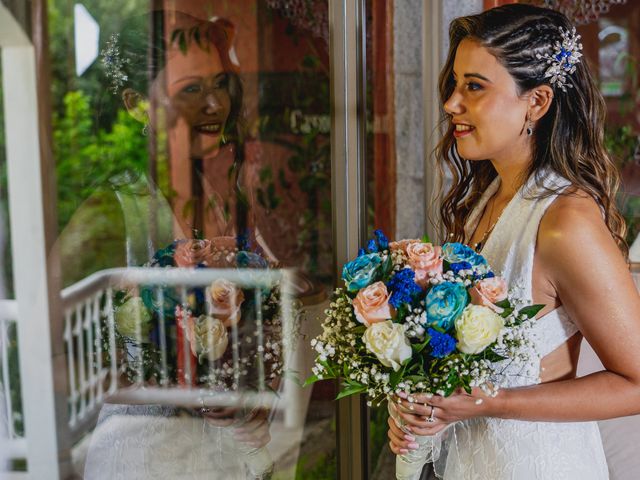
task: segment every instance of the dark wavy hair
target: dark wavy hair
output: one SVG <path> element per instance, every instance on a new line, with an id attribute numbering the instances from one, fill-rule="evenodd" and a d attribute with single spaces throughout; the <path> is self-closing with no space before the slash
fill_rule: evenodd
<path id="1" fill-rule="evenodd" d="M 626 225 L 615 204 L 615 195 L 620 183 L 619 172 L 604 147 L 604 123 L 606 106 L 584 58 L 567 78 L 572 87 L 565 92 L 554 86 L 554 97 L 549 111 L 538 121 L 533 138 L 532 160 L 528 169 L 520 180 L 524 182 L 533 176 L 537 185 L 542 187 L 543 171 L 549 169 L 568 179 L 572 184 L 588 193 L 602 209 L 606 225 L 624 255 L 629 254 L 625 239 Z M 468 38 L 477 41 L 499 60 L 514 79 L 521 94 L 541 85 L 551 85 L 545 74 L 548 65 L 544 59 L 537 58 L 538 54 L 552 53 L 552 48 L 556 41 L 561 41 L 560 28 L 567 30 L 574 27 L 563 14 L 549 9 L 522 4 L 510 4 L 488 10 L 480 14 L 454 19 L 449 28 L 450 44 L 448 56 L 439 78 L 439 93 L 442 106 L 454 91 L 453 64 L 458 46 L 463 39 Z M 472 208 L 497 174 L 489 161 L 466 161 L 457 153 L 451 120 L 442 110 L 442 122 L 446 127 L 446 133 L 436 147 L 436 158 L 442 175 L 447 169 L 453 177 L 453 184 L 441 198 L 440 214 L 448 236 L 453 241 L 465 242 L 464 226 Z M 548 196 L 558 192 L 543 188 L 541 196 Z"/>

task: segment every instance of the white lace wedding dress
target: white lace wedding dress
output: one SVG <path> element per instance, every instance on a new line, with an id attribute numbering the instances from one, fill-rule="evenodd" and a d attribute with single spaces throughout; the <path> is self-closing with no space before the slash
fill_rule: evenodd
<path id="1" fill-rule="evenodd" d="M 447 431 L 448 455 L 443 455 L 435 466 L 436 472 L 443 475 L 445 480 L 600 480 L 609 478 L 607 466 L 597 422 L 535 422 L 489 418 L 479 418 L 457 424 Z M 532 274 L 535 244 L 539 225 L 545 211 L 558 195 L 552 195 L 546 198 L 534 198 L 543 190 L 531 179 L 511 200 L 497 223 L 482 252 L 495 272 L 503 275 L 509 285 L 519 285 L 526 299 L 532 298 Z M 563 309 L 559 307 L 536 321 L 534 332 L 539 352 L 543 358 L 579 331 Z M 506 366 L 506 374 L 509 387 L 519 387 L 539 383 L 540 362 L 536 360 L 523 369 Z M 500 181 L 497 177 L 474 208 L 465 229 L 467 238 L 471 237 L 487 202 L 498 189 Z M 566 188 L 570 182 L 550 172 L 544 179 L 544 186 Z"/>

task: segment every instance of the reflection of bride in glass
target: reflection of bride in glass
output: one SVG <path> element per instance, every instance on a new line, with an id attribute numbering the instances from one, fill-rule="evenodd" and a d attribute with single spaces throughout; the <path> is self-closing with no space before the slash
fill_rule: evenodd
<path id="1" fill-rule="evenodd" d="M 252 233 L 249 211 L 250 200 L 242 187 L 243 138 L 240 123 L 243 94 L 233 47 L 233 25 L 224 19 L 201 21 L 184 14 L 174 13 L 164 18 L 162 12 L 154 12 L 154 19 L 162 18 L 171 25 L 157 27 L 159 31 L 172 32 L 149 47 L 143 24 L 124 29 L 122 35 L 111 37 L 102 57 L 113 90 L 122 90 L 122 98 L 129 113 L 144 124 L 143 131 L 150 139 L 150 181 L 141 173 L 125 172 L 113 178 L 113 187 L 123 209 L 127 234 L 127 263 L 137 265 L 150 258 L 159 246 L 169 243 L 169 247 L 157 251 L 149 263 L 153 266 L 206 267 L 223 268 L 237 266 L 243 251 L 256 250 L 260 255 L 247 252 L 242 258 L 244 263 L 267 265 L 271 259 L 258 233 Z M 86 478 L 244 478 L 244 463 L 251 478 L 266 478 L 270 467 L 264 458 L 252 461 L 250 457 L 265 457 L 263 448 L 269 441 L 269 411 L 245 408 L 191 409 L 153 405 L 105 405 L 94 433 L 85 471 Z M 169 293 L 158 308 L 175 314 L 176 375 L 179 383 L 199 382 L 198 376 L 186 377 L 180 365 L 180 335 L 187 335 L 193 348 L 196 341 L 192 334 L 197 328 L 181 328 L 190 313 L 174 309 L 180 300 Z M 250 357 L 252 346 L 247 346 L 255 328 L 251 323 L 239 321 L 240 357 Z M 131 294 L 120 300 L 120 314 L 145 307 Z M 203 308 L 203 290 L 191 292 L 189 302 L 195 318 Z M 162 188 L 161 156 L 165 144 L 169 159 L 168 188 Z M 239 386 L 255 387 L 254 373 L 245 371 Z M 126 338 L 128 318 L 120 320 L 116 309 L 116 325 L 120 327 L 119 338 Z M 149 349 L 149 342 L 125 342 L 124 348 Z M 146 65 L 151 51 L 152 75 L 139 66 Z M 146 96 L 141 93 L 148 76 L 152 79 Z M 222 364 L 228 352 L 215 360 Z M 191 365 L 197 369 L 195 354 Z"/>

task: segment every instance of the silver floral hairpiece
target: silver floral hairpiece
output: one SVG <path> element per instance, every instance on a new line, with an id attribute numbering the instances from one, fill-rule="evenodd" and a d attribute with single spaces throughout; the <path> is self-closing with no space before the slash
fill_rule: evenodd
<path id="1" fill-rule="evenodd" d="M 545 72 L 544 78 L 550 78 L 550 82 L 552 86 L 556 86 L 566 93 L 566 87 L 574 88 L 568 81 L 567 76 L 574 73 L 576 69 L 576 64 L 581 61 L 582 53 L 580 53 L 583 47 L 579 40 L 582 37 L 576 33 L 576 28 L 574 27 L 570 30 L 565 30 L 560 27 L 559 28 L 562 41 L 556 41 L 554 45 L 552 54 L 537 55 L 537 59 L 546 59 L 549 66 Z"/>
<path id="2" fill-rule="evenodd" d="M 107 42 L 105 47 L 101 53 L 102 58 L 101 60 L 104 67 L 106 76 L 111 80 L 111 84 L 110 88 L 114 94 L 118 94 L 118 89 L 122 87 L 128 79 L 128 75 L 124 71 L 124 67 L 129 63 L 129 59 L 123 58 L 121 56 L 119 45 L 119 34 L 112 34 Z"/>

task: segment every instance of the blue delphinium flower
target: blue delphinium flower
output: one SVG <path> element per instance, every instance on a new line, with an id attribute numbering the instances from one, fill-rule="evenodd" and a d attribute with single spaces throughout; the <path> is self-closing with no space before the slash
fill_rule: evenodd
<path id="1" fill-rule="evenodd" d="M 393 307 L 398 308 L 403 303 L 410 303 L 414 295 L 423 291 L 422 290 L 419 285 L 415 283 L 415 272 L 408 268 L 406 268 L 396 273 L 389 282 L 387 286 L 392 293 L 389 302 Z"/>
<path id="2" fill-rule="evenodd" d="M 354 292 L 366 287 L 378 279 L 379 269 L 382 260 L 378 254 L 372 254 L 366 254 L 358 257 L 354 260 L 344 265 L 343 270 L 342 277 L 348 290 Z"/>
<path id="3" fill-rule="evenodd" d="M 376 253 L 379 251 L 378 246 L 375 240 L 373 239 L 372 239 L 368 241 L 367 248 L 367 252 L 370 253 Z"/>
<path id="4" fill-rule="evenodd" d="M 430 337 L 429 344 L 431 348 L 431 355 L 435 358 L 444 358 L 456 349 L 456 339 L 452 336 L 448 334 L 440 332 L 432 328 L 428 328 L 427 332 Z"/>
<path id="5" fill-rule="evenodd" d="M 462 262 L 467 262 L 473 266 L 478 266 L 487 264 L 486 260 L 483 256 L 478 254 L 471 248 L 461 243 L 446 243 L 442 248 L 444 260 L 451 264 Z"/>
<path id="6" fill-rule="evenodd" d="M 460 270 L 468 270 L 472 269 L 472 267 L 471 263 L 464 261 L 460 262 L 459 262 L 451 264 L 450 266 L 451 272 L 452 270 L 454 274 L 458 274 Z"/>
<path id="7" fill-rule="evenodd" d="M 382 231 L 382 230 L 378 229 L 373 232 L 375 236 L 380 250 L 384 250 L 389 248 L 389 242 L 387 238 Z"/>
<path id="8" fill-rule="evenodd" d="M 455 321 L 460 315 L 469 302 L 469 296 L 466 289 L 462 284 L 454 282 L 445 282 L 433 287 L 426 296 L 427 322 L 431 324 L 435 323 L 441 328 L 445 330 L 449 330 L 453 328 Z"/>
<path id="9" fill-rule="evenodd" d="M 366 254 L 366 252 L 364 248 L 359 248 L 358 251 L 358 257 L 362 256 Z"/>

